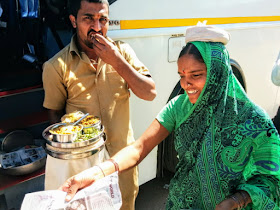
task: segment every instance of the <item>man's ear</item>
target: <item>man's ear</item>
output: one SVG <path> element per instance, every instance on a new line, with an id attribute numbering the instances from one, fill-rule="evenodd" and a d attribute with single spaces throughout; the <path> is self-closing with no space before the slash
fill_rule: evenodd
<path id="1" fill-rule="evenodd" d="M 75 16 L 71 15 L 69 15 L 69 18 L 74 29 L 75 28 L 77 27 L 76 23 L 76 19 Z"/>

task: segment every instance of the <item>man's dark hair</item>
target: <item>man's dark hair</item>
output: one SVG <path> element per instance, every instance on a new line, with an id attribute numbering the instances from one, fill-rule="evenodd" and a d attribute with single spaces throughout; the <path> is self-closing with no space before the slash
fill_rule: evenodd
<path id="1" fill-rule="evenodd" d="M 71 14 L 76 17 L 77 17 L 78 10 L 80 9 L 81 5 L 81 1 L 86 1 L 92 3 L 97 3 L 106 4 L 108 7 L 109 9 L 109 4 L 107 0 L 68 0 L 68 9 L 69 15 Z"/>
<path id="2" fill-rule="evenodd" d="M 179 58 L 186 54 L 191 55 L 193 55 L 195 59 L 199 61 L 200 62 L 204 63 L 204 61 L 199 51 L 194 44 L 190 43 L 188 43 L 182 50 L 179 55 Z"/>

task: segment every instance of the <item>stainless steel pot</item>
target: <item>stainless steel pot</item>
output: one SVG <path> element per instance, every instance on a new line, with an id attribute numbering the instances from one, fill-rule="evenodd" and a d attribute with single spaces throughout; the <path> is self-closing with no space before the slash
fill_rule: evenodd
<path id="1" fill-rule="evenodd" d="M 46 147 L 46 153 L 55 158 L 67 160 L 72 159 L 78 159 L 88 157 L 101 152 L 105 152 L 105 148 L 106 136 L 104 132 L 103 135 L 99 140 L 94 143 L 87 146 L 75 148 L 67 148 L 55 147 L 51 145 L 47 144 Z"/>

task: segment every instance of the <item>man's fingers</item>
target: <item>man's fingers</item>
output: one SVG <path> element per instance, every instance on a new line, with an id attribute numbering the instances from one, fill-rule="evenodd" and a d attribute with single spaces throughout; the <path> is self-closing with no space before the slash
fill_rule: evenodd
<path id="1" fill-rule="evenodd" d="M 101 44 L 105 45 L 107 41 L 105 37 L 99 34 L 95 34 L 94 36 L 95 40 Z"/>

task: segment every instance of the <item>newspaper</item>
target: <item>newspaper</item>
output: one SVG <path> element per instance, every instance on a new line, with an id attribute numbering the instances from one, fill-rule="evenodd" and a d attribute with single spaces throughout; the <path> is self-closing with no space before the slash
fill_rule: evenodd
<path id="1" fill-rule="evenodd" d="M 118 173 L 116 172 L 99 180 L 98 180 L 91 185 L 77 192 L 73 199 L 69 202 L 65 202 L 66 192 L 58 190 L 38 191 L 40 192 L 29 193 L 25 195 L 21 208 L 21 210 L 84 210 L 119 210 L 122 204 L 121 194 L 118 183 Z"/>
<path id="2" fill-rule="evenodd" d="M 41 159 L 46 156 L 45 150 L 41 147 L 36 147 L 38 148 L 27 148 L 29 149 L 21 148 L 21 149 L 14 152 L 7 153 L 3 154 L 0 155 L 0 168 L 6 169 L 10 168 L 17 167 L 29 164 Z"/>

